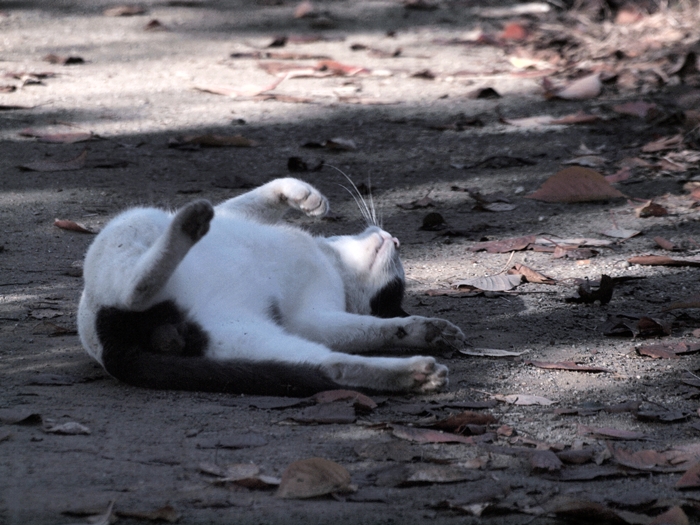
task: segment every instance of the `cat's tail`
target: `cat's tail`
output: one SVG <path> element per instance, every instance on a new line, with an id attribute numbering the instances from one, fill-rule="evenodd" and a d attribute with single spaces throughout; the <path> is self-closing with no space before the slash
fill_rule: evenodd
<path id="1" fill-rule="evenodd" d="M 297 364 L 266 361 L 238 360 L 234 361 L 209 359 L 203 355 L 203 347 L 206 343 L 206 335 L 197 326 L 183 320 L 175 305 L 166 301 L 144 312 L 127 311 L 115 308 L 103 308 L 97 315 L 97 332 L 103 348 L 102 362 L 106 371 L 118 380 L 134 386 L 162 390 L 178 390 L 240 394 L 303 397 L 322 391 L 343 388 L 331 379 L 317 365 L 301 363 Z M 157 335 L 163 331 L 167 335 Z"/>

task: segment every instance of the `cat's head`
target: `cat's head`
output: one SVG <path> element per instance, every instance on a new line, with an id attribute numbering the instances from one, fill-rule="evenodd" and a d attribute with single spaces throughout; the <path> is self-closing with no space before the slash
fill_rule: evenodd
<path id="1" fill-rule="evenodd" d="M 346 308 L 348 312 L 387 318 L 396 317 L 404 317 L 408 315 L 401 307 L 405 285 L 405 275 L 399 255 L 399 240 L 377 226 L 370 226 L 361 234 L 332 237 L 326 240 L 337 256 L 345 286 L 346 296 Z"/>

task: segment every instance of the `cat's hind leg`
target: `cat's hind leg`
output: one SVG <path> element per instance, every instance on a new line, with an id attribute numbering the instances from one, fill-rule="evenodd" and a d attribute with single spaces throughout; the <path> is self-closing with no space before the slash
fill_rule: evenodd
<path id="1" fill-rule="evenodd" d="M 288 177 L 274 180 L 239 196 L 228 200 L 217 206 L 217 210 L 245 215 L 247 218 L 261 222 L 271 224 L 278 223 L 290 208 L 300 211 L 310 217 L 323 217 L 329 210 L 328 200 L 315 188 L 309 184 L 294 178 Z"/>
<path id="2" fill-rule="evenodd" d="M 84 275 L 87 298 L 94 296 L 99 304 L 109 304 L 131 310 L 142 310 L 150 306 L 153 299 L 158 294 L 187 253 L 207 232 L 214 213 L 212 205 L 207 200 L 198 200 L 182 208 L 173 216 L 157 209 L 139 209 L 131 210 L 114 219 L 98 236 L 86 256 Z"/>

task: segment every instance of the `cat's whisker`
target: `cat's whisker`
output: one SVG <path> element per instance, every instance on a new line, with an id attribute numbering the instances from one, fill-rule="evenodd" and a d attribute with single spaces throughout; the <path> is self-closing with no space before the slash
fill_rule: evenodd
<path id="1" fill-rule="evenodd" d="M 370 192 L 370 197 L 371 209 L 355 184 L 347 174 L 338 168 L 329 164 L 325 165 L 334 169 L 343 175 L 351 185 L 354 190 L 354 193 L 348 188 L 341 184 L 340 186 L 350 193 L 358 206 L 363 217 L 369 226 L 378 225 L 373 201 L 371 191 Z"/>

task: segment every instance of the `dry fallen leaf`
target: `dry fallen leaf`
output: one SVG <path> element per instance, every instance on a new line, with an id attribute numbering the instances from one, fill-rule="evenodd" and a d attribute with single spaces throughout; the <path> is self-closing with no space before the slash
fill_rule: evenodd
<path id="1" fill-rule="evenodd" d="M 602 367 L 588 366 L 583 366 L 571 361 L 554 362 L 536 361 L 528 361 L 527 363 L 539 368 L 547 369 L 564 370 L 572 371 L 591 372 L 597 373 L 600 372 L 613 372 L 610 370 Z"/>
<path id="2" fill-rule="evenodd" d="M 678 481 L 675 486 L 675 488 L 680 489 L 695 489 L 700 488 L 700 463 L 696 463 L 690 467 Z"/>
<path id="3" fill-rule="evenodd" d="M 64 435 L 88 435 L 92 433 L 89 428 L 79 423 L 75 422 L 65 422 L 67 423 L 52 425 L 44 428 L 45 433 L 50 433 Z"/>
<path id="4" fill-rule="evenodd" d="M 201 147 L 254 147 L 258 143 L 241 135 L 226 135 L 206 134 L 204 135 L 190 135 L 172 138 L 168 141 L 168 147 L 174 148 Z"/>
<path id="5" fill-rule="evenodd" d="M 615 112 L 620 114 L 634 116 L 642 118 L 646 118 L 650 113 L 657 109 L 657 105 L 653 103 L 649 103 L 642 101 L 634 101 L 614 106 L 612 108 Z"/>
<path id="6" fill-rule="evenodd" d="M 494 397 L 496 400 L 510 404 L 525 406 L 537 405 L 548 406 L 553 404 L 555 402 L 541 396 L 525 394 L 513 394 L 509 395 L 495 395 Z"/>
<path id="7" fill-rule="evenodd" d="M 518 274 L 499 274 L 499 275 L 479 277 L 462 280 L 452 283 L 452 287 L 459 289 L 464 287 L 469 288 L 474 288 L 486 291 L 508 291 L 517 287 L 522 281 L 522 275 Z"/>
<path id="8" fill-rule="evenodd" d="M 504 253 L 512 251 L 518 251 L 526 249 L 531 244 L 535 243 L 538 238 L 534 235 L 507 239 L 496 241 L 490 241 L 478 243 L 471 246 L 469 250 L 474 252 L 484 250 L 490 253 Z"/>
<path id="9" fill-rule="evenodd" d="M 624 197 L 622 193 L 610 185 L 600 173 L 588 168 L 573 166 L 560 171 L 546 180 L 538 190 L 525 198 L 540 200 L 547 202 L 585 202 Z"/>
<path id="10" fill-rule="evenodd" d="M 417 428 L 395 425 L 391 427 L 393 435 L 401 439 L 421 443 L 456 443 L 475 444 L 473 438 L 443 432 L 435 430 L 421 429 Z"/>
<path id="11" fill-rule="evenodd" d="M 342 466 L 325 458 L 310 458 L 293 462 L 283 471 L 281 482 L 276 497 L 290 499 L 304 499 L 339 492 L 353 492 L 350 473 Z"/>
<path id="12" fill-rule="evenodd" d="M 110 17 L 131 16 L 145 14 L 146 12 L 145 8 L 135 5 L 120 5 L 104 10 L 103 14 Z"/>
<path id="13" fill-rule="evenodd" d="M 81 233 L 95 234 L 97 232 L 93 230 L 82 224 L 69 220 L 55 219 L 54 224 L 57 227 L 61 229 L 73 231 Z"/>
<path id="14" fill-rule="evenodd" d="M 637 256 L 629 258 L 628 261 L 631 264 L 658 266 L 688 266 L 693 267 L 700 266 L 700 259 L 696 258 L 679 259 L 666 256 L 647 255 L 645 256 Z"/>
<path id="15" fill-rule="evenodd" d="M 578 427 L 578 434 L 583 435 L 590 436 L 597 439 L 608 439 L 631 440 L 635 440 L 648 439 L 645 434 L 638 432 L 623 430 L 607 427 L 597 427 L 587 426 L 579 424 Z"/>
<path id="16" fill-rule="evenodd" d="M 54 133 L 47 133 L 35 130 L 31 128 L 26 128 L 19 132 L 19 136 L 37 138 L 39 142 L 54 143 L 60 143 L 69 144 L 87 141 L 95 139 L 96 137 L 93 133 L 89 132 Z"/>
<path id="17" fill-rule="evenodd" d="M 37 161 L 18 166 L 20 170 L 27 171 L 50 172 L 79 170 L 85 166 L 87 158 L 87 149 L 81 153 L 81 154 L 74 158 L 67 161 L 57 161 L 47 160 Z"/>
<path id="18" fill-rule="evenodd" d="M 557 281 L 539 272 L 519 263 L 515 263 L 513 267 L 508 270 L 508 274 L 523 276 L 527 282 L 538 284 L 556 284 Z"/>
<path id="19" fill-rule="evenodd" d="M 530 352 L 530 350 L 516 351 L 510 351 L 498 349 L 480 348 L 474 348 L 470 349 L 462 349 L 458 351 L 465 355 L 480 357 L 517 357 Z"/>
<path id="20" fill-rule="evenodd" d="M 652 153 L 670 149 L 674 149 L 683 144 L 683 135 L 681 134 L 668 137 L 663 137 L 647 144 L 642 147 L 641 151 L 647 153 Z"/>
<path id="21" fill-rule="evenodd" d="M 588 100 L 596 97 L 602 92 L 602 85 L 599 73 L 594 73 L 573 82 L 564 88 L 554 92 L 547 90 L 545 94 L 545 98 L 558 98 L 568 100 Z"/>

